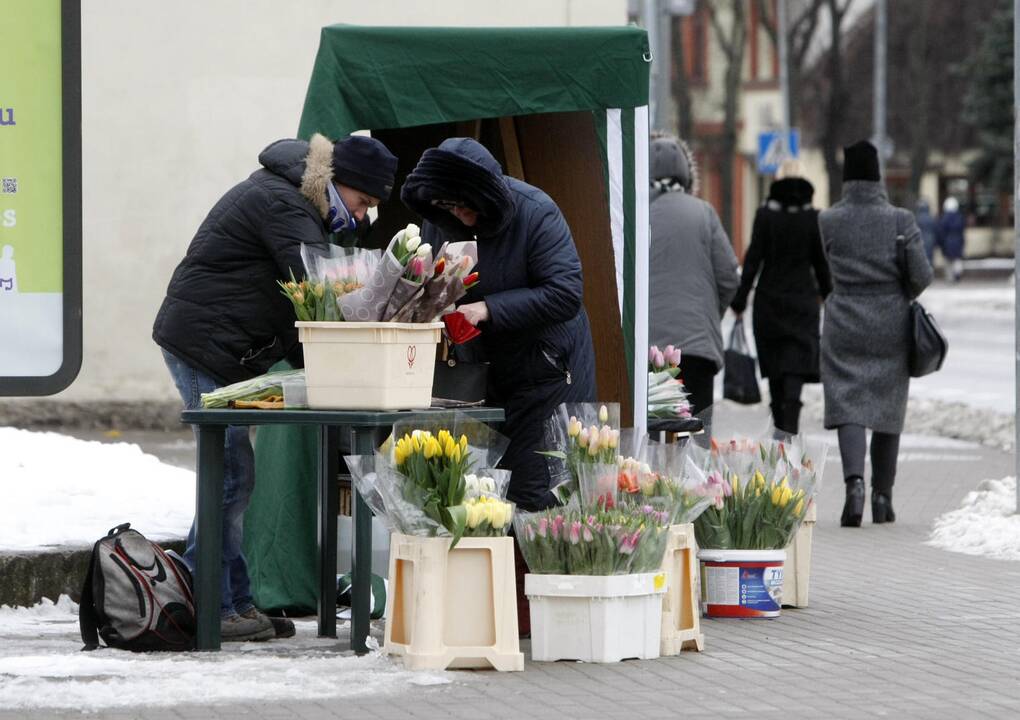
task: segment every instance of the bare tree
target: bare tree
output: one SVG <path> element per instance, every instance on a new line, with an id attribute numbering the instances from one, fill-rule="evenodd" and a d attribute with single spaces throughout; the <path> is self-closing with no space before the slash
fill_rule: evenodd
<path id="1" fill-rule="evenodd" d="M 687 142 L 692 141 L 693 133 L 692 104 L 689 80 L 685 60 L 685 48 L 683 34 L 683 17 L 671 17 L 670 28 L 673 53 L 672 63 L 671 89 L 677 112 L 678 135 Z"/>
<path id="2" fill-rule="evenodd" d="M 907 90 L 911 96 L 912 117 L 913 127 L 910 136 L 909 161 L 910 166 L 909 195 L 911 201 L 916 201 L 919 196 L 922 177 L 927 169 L 931 138 L 929 130 L 930 120 L 930 100 L 931 78 L 930 53 L 928 42 L 931 7 L 930 3 L 924 1 L 916 9 L 918 16 L 908 42 L 907 70 L 910 80 Z"/>
<path id="3" fill-rule="evenodd" d="M 728 235 L 732 237 L 733 219 L 733 197 L 734 163 L 737 146 L 737 124 L 743 64 L 747 33 L 745 10 L 745 0 L 728 0 L 730 23 L 726 28 L 720 19 L 718 10 L 722 5 L 722 0 L 713 0 L 708 6 L 708 12 L 716 39 L 726 59 L 723 132 L 720 149 L 720 176 L 723 190 L 721 201 L 721 220 Z"/>
<path id="4" fill-rule="evenodd" d="M 848 100 L 843 67 L 844 63 L 842 42 L 843 36 L 842 25 L 852 0 L 824 0 L 830 15 L 830 43 L 826 59 L 827 79 L 829 87 L 825 104 L 821 135 L 821 144 L 828 180 L 830 202 L 834 202 L 841 194 L 842 175 L 838 157 L 840 146 L 840 138 L 846 104 Z"/>
<path id="5" fill-rule="evenodd" d="M 789 116 L 792 124 L 798 124 L 800 106 L 800 92 L 803 72 L 808 51 L 812 43 L 818 23 L 819 16 L 824 0 L 801 0 L 795 3 L 788 0 L 779 0 L 788 2 L 788 6 L 792 11 L 792 21 L 788 22 L 787 33 L 787 58 L 789 86 Z M 758 8 L 758 15 L 774 47 L 778 49 L 778 32 L 776 19 L 768 10 L 774 4 L 761 0 L 756 0 Z"/>

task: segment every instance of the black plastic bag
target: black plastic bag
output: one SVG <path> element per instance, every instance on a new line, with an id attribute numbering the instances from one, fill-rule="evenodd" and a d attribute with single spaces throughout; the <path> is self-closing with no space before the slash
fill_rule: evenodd
<path id="1" fill-rule="evenodd" d="M 742 404 L 753 404 L 761 402 L 761 395 L 756 373 L 756 362 L 754 357 L 750 355 L 744 332 L 743 319 L 737 319 L 734 324 L 729 337 L 728 346 L 725 352 L 725 361 L 723 385 L 723 398 Z"/>

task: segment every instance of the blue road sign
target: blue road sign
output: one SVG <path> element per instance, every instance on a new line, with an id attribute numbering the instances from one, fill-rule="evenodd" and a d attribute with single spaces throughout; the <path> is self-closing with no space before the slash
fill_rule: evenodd
<path id="1" fill-rule="evenodd" d="M 758 139 L 757 165 L 759 174 L 776 174 L 783 159 L 790 158 L 796 159 L 799 154 L 799 131 L 795 129 L 790 129 L 785 149 L 781 131 L 760 132 Z"/>

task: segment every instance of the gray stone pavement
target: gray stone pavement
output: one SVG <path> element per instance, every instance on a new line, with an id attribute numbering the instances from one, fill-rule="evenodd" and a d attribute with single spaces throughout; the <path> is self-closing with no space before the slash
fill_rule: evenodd
<path id="1" fill-rule="evenodd" d="M 629 661 L 612 665 L 528 662 L 524 673 L 454 672 L 451 685 L 410 687 L 397 693 L 335 700 L 138 708 L 90 713 L 89 718 L 158 720 L 260 718 L 265 720 L 339 718 L 625 718 L 643 717 L 926 718 L 1020 717 L 1020 564 L 946 552 L 924 545 L 933 517 L 954 508 L 982 479 L 1013 474 L 1013 455 L 992 449 L 950 441 L 904 437 L 895 499 L 898 521 L 892 526 L 872 526 L 868 513 L 862 529 L 838 528 L 842 489 L 838 456 L 833 447 L 819 499 L 819 519 L 815 528 L 809 609 L 784 609 L 780 618 L 769 620 L 703 620 L 706 651 L 651 661 Z M 80 713 L 0 710 L 0 720 L 81 717 Z"/>

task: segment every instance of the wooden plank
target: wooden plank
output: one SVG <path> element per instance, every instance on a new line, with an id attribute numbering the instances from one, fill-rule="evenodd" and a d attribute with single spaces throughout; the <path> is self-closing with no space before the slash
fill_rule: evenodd
<path id="1" fill-rule="evenodd" d="M 521 116 L 515 118 L 516 133 L 525 181 L 542 189 L 558 204 L 570 228 L 581 260 L 584 273 L 584 302 L 590 319 L 596 358 L 597 400 L 620 402 L 622 427 L 633 427 L 633 401 L 624 348 L 624 341 L 617 289 L 607 193 L 593 116 L 589 111 Z"/>
<path id="2" fill-rule="evenodd" d="M 504 168 L 506 174 L 520 180 L 524 180 L 524 172 L 516 128 L 513 117 L 500 117 L 498 120 L 504 158 Z"/>

